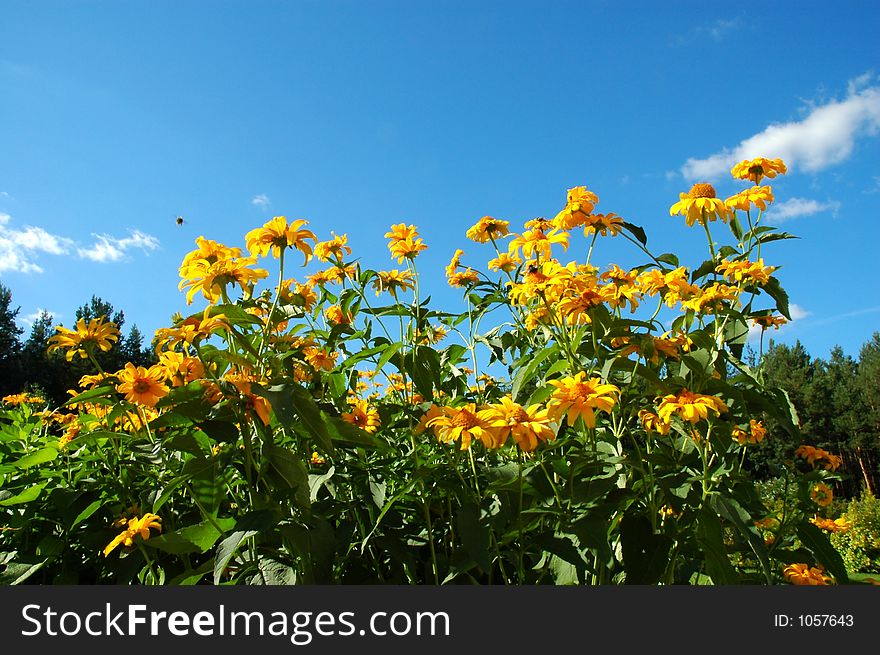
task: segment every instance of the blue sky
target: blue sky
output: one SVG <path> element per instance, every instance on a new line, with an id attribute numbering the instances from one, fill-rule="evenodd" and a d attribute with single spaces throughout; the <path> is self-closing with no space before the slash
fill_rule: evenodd
<path id="1" fill-rule="evenodd" d="M 835 343 L 853 356 L 880 326 L 880 286 L 876 272 L 880 194 L 880 8 L 870 2 L 772 2 L 757 4 L 689 2 L 22 2 L 4 0 L 0 15 L 0 282 L 11 288 L 23 320 L 44 308 L 69 326 L 75 309 L 95 293 L 122 309 L 148 335 L 188 307 L 177 288 L 179 263 L 199 235 L 242 247 L 245 233 L 275 215 L 306 219 L 321 238 L 345 232 L 356 253 L 375 268 L 394 268 L 382 236 L 392 223 L 415 223 L 429 246 L 418 263 L 437 305 L 457 310 L 458 293 L 446 287 L 442 271 L 456 247 L 464 247 L 466 264 L 483 265 L 490 253 L 464 240 L 465 229 L 487 213 L 515 225 L 560 211 L 568 188 L 584 184 L 600 196 L 600 207 L 646 228 L 653 251 L 695 252 L 704 237 L 669 215 L 668 208 L 695 181 L 714 181 L 723 197 L 742 188 L 729 179 L 730 164 L 746 156 L 783 157 L 790 174 L 771 181 L 777 200 L 768 220 L 801 237 L 764 251 L 794 302 L 796 320 L 774 336 L 781 341 L 800 339 L 815 356 L 826 356 Z M 631 248 L 604 242 L 594 263 L 629 262 Z"/>

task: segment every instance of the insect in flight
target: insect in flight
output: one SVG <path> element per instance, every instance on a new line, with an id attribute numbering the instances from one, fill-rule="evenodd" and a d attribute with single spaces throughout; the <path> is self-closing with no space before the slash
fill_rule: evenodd
<path id="1" fill-rule="evenodd" d="M 184 220 L 183 216 L 179 215 L 177 216 L 176 217 L 176 223 L 178 226 L 183 225 L 185 221 Z"/>

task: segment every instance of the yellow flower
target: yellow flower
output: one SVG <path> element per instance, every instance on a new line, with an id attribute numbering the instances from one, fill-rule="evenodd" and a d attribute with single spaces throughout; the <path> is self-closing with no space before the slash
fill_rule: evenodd
<path id="1" fill-rule="evenodd" d="M 325 308 L 325 315 L 330 323 L 337 325 L 350 325 L 353 320 L 352 314 L 344 311 L 339 305 L 333 305 Z"/>
<path id="2" fill-rule="evenodd" d="M 389 243 L 389 248 L 391 252 L 392 258 L 397 259 L 398 263 L 403 263 L 404 259 L 415 259 L 419 252 L 428 249 L 421 238 L 413 240 L 409 239 L 396 241 Z"/>
<path id="3" fill-rule="evenodd" d="M 467 268 L 465 271 L 455 273 L 447 279 L 449 285 L 453 287 L 467 288 L 479 282 L 479 274 L 471 268 Z"/>
<path id="4" fill-rule="evenodd" d="M 159 365 L 165 368 L 166 378 L 175 387 L 183 386 L 197 380 L 205 378 L 204 364 L 197 358 L 186 356 L 182 353 L 171 351 L 164 351 L 159 353 Z"/>
<path id="5" fill-rule="evenodd" d="M 228 326 L 226 322 L 227 317 L 222 314 L 209 315 L 210 307 L 205 310 L 203 317 L 193 316 L 181 321 L 171 328 L 160 328 L 155 331 L 154 344 L 157 351 L 164 346 L 171 349 L 178 345 L 194 345 L 199 343 L 221 329 L 228 330 Z"/>
<path id="6" fill-rule="evenodd" d="M 413 435 L 420 435 L 428 429 L 428 423 L 432 420 L 443 415 L 443 408 L 432 403 L 428 410 L 422 415 L 417 425 L 413 429 Z"/>
<path id="7" fill-rule="evenodd" d="M 771 186 L 753 186 L 730 197 L 725 200 L 725 205 L 732 210 L 749 211 L 753 205 L 765 212 L 768 204 L 773 202 L 774 198 Z"/>
<path id="8" fill-rule="evenodd" d="M 621 217 L 613 213 L 606 214 L 595 214 L 590 216 L 588 224 L 585 227 L 584 234 L 588 237 L 593 235 L 596 231 L 604 237 L 610 232 L 613 237 L 620 233 L 624 221 Z"/>
<path id="9" fill-rule="evenodd" d="M 644 409 L 639 411 L 638 416 L 640 423 L 646 432 L 658 434 L 662 436 L 668 434 L 671 427 L 669 423 L 663 422 L 655 413 Z"/>
<path id="10" fill-rule="evenodd" d="M 304 350 L 304 354 L 307 362 L 316 370 L 331 371 L 335 366 L 335 362 L 338 356 L 337 352 L 328 353 L 327 351 L 319 348 L 313 348 L 311 347 Z"/>
<path id="11" fill-rule="evenodd" d="M 271 420 L 271 404 L 265 397 L 257 395 L 252 392 L 251 382 L 245 375 L 234 375 L 228 374 L 224 377 L 233 384 L 239 393 L 240 397 L 243 402 L 245 415 L 248 420 L 251 420 L 254 413 L 258 416 L 264 425 L 268 426 Z"/>
<path id="12" fill-rule="evenodd" d="M 620 391 L 615 385 L 604 383 L 597 377 L 586 380 L 586 372 L 582 371 L 573 376 L 564 377 L 558 380 L 552 380 L 548 383 L 556 387 L 548 403 L 548 409 L 550 416 L 558 422 L 565 415 L 568 419 L 569 425 L 573 425 L 580 416 L 587 427 L 592 428 L 596 425 L 595 410 L 600 410 L 610 414 L 619 397 Z"/>
<path id="13" fill-rule="evenodd" d="M 520 258 L 515 255 L 511 255 L 507 253 L 501 253 L 495 258 L 491 259 L 488 263 L 488 268 L 497 271 L 503 271 L 509 273 L 516 269 L 521 262 Z"/>
<path id="14" fill-rule="evenodd" d="M 751 319 L 753 324 L 762 328 L 762 330 L 766 330 L 771 327 L 777 329 L 788 322 L 783 316 L 766 315 L 764 316 L 758 316 Z"/>
<path id="15" fill-rule="evenodd" d="M 250 295 L 256 281 L 268 277 L 268 271 L 261 269 L 252 269 L 248 267 L 256 264 L 256 257 L 232 257 L 212 261 L 208 259 L 199 259 L 181 266 L 180 275 L 182 279 L 178 286 L 180 290 L 189 287 L 187 294 L 187 304 L 191 304 L 196 293 L 200 291 L 205 298 L 212 304 L 219 301 L 225 288 L 229 284 L 238 284 L 244 293 Z"/>
<path id="16" fill-rule="evenodd" d="M 146 513 L 140 518 L 135 517 L 129 520 L 126 529 L 116 537 L 107 545 L 103 551 L 105 558 L 120 544 L 126 547 L 131 547 L 134 543 L 134 537 L 140 535 L 143 540 L 149 539 L 151 535 L 150 530 L 154 529 L 161 533 L 161 517 L 151 513 Z"/>
<path id="17" fill-rule="evenodd" d="M 740 445 L 760 443 L 764 438 L 766 434 L 766 429 L 761 421 L 757 421 L 754 419 L 750 419 L 748 431 L 736 426 L 732 430 L 732 437 L 737 440 Z"/>
<path id="18" fill-rule="evenodd" d="M 591 319 L 589 314 L 590 310 L 602 304 L 606 301 L 606 296 L 595 287 L 592 288 L 584 286 L 576 292 L 566 296 L 559 301 L 556 308 L 561 315 L 564 316 L 569 324 L 582 323 L 590 323 Z"/>
<path id="19" fill-rule="evenodd" d="M 10 405 L 35 404 L 42 404 L 46 402 L 42 397 L 36 395 L 25 393 L 8 395 L 2 398 L 2 403 Z"/>
<path id="20" fill-rule="evenodd" d="M 810 522 L 820 528 L 829 532 L 836 533 L 846 532 L 852 527 L 850 522 L 844 517 L 840 517 L 836 519 L 830 519 L 817 516 L 809 520 Z"/>
<path id="21" fill-rule="evenodd" d="M 400 271 L 396 269 L 390 271 L 383 271 L 377 272 L 377 277 L 373 279 L 372 284 L 377 296 L 383 291 L 387 291 L 396 298 L 398 290 L 410 290 L 414 289 L 414 281 L 410 271 Z"/>
<path id="22" fill-rule="evenodd" d="M 479 440 L 488 448 L 499 447 L 503 444 L 498 443 L 496 431 L 490 428 L 487 422 L 479 416 L 474 403 L 470 403 L 459 408 L 451 407 L 441 407 L 439 415 L 427 421 L 425 426 L 432 429 L 440 442 L 451 443 L 460 440 L 461 444 L 460 450 L 469 450 L 473 439 Z"/>
<path id="23" fill-rule="evenodd" d="M 418 253 L 428 248 L 418 236 L 418 231 L 414 225 L 408 225 L 402 223 L 391 226 L 391 230 L 383 235 L 389 239 L 388 247 L 391 252 L 392 258 L 396 258 L 398 263 L 402 263 L 404 259 L 414 259 Z"/>
<path id="24" fill-rule="evenodd" d="M 333 238 L 329 240 L 316 243 L 314 250 L 314 256 L 319 260 L 324 262 L 329 261 L 331 258 L 337 261 L 342 261 L 343 254 L 351 254 L 351 248 L 347 245 L 347 235 L 336 236 L 333 232 Z"/>
<path id="25" fill-rule="evenodd" d="M 579 186 L 568 190 L 566 207 L 553 218 L 553 226 L 561 230 L 569 230 L 587 224 L 591 221 L 590 217 L 598 201 L 598 196 L 583 186 Z"/>
<path id="26" fill-rule="evenodd" d="M 747 260 L 737 261 L 724 260 L 716 267 L 716 271 L 722 274 L 729 281 L 735 283 L 750 281 L 756 284 L 765 284 L 769 282 L 770 275 L 777 269 L 773 267 L 764 266 L 764 261 L 761 257 L 757 262 L 751 262 Z"/>
<path id="27" fill-rule="evenodd" d="M 735 165 L 731 170 L 732 176 L 736 179 L 749 180 L 753 181 L 755 185 L 759 184 L 763 177 L 773 178 L 778 174 L 787 174 L 787 168 L 781 159 L 768 159 L 760 157 L 750 160 L 745 160 Z"/>
<path id="28" fill-rule="evenodd" d="M 266 256 L 271 249 L 273 256 L 280 257 L 282 251 L 289 246 L 303 252 L 306 264 L 312 256 L 312 247 L 307 241 L 316 241 L 315 234 L 303 227 L 309 223 L 305 220 L 296 220 L 289 224 L 285 216 L 276 216 L 261 227 L 250 231 L 245 235 L 246 247 L 254 258 L 258 255 Z"/>
<path id="29" fill-rule="evenodd" d="M 666 290 L 663 294 L 663 301 L 670 307 L 674 307 L 676 303 L 689 301 L 697 297 L 701 294 L 701 289 L 697 286 L 690 283 L 688 273 L 686 267 L 680 267 L 665 274 L 664 278 L 666 286 Z"/>
<path id="30" fill-rule="evenodd" d="M 707 420 L 711 412 L 717 416 L 724 412 L 728 409 L 725 403 L 718 397 L 694 393 L 684 388 L 679 394 L 670 394 L 663 397 L 659 405 L 657 414 L 660 420 L 665 423 L 671 423 L 671 418 L 675 413 L 685 421 L 695 424 L 702 420 Z"/>
<path id="31" fill-rule="evenodd" d="M 833 499 L 833 493 L 831 488 L 821 482 L 812 487 L 810 493 L 810 497 L 818 506 L 823 507 L 830 505 Z"/>
<path id="32" fill-rule="evenodd" d="M 326 463 L 326 459 L 324 457 L 320 456 L 318 452 L 314 451 L 310 458 L 310 464 L 315 465 L 322 465 Z"/>
<path id="33" fill-rule="evenodd" d="M 715 190 L 711 184 L 701 183 L 694 185 L 687 194 L 681 192 L 679 201 L 670 207 L 670 216 L 680 214 L 685 216 L 687 225 L 692 227 L 696 221 L 705 226 L 707 220 L 713 221 L 719 218 L 723 221 L 727 221 L 729 210 L 723 201 L 715 197 Z"/>
<path id="34" fill-rule="evenodd" d="M 508 245 L 508 255 L 515 255 L 519 249 L 525 259 L 533 256 L 547 258 L 551 257 L 551 249 L 553 244 L 560 244 L 566 251 L 569 243 L 569 236 L 567 232 L 561 232 L 556 229 L 551 229 L 547 234 L 542 228 L 528 229 L 521 235 L 516 235 Z"/>
<path id="35" fill-rule="evenodd" d="M 480 243 L 485 243 L 489 241 L 508 234 L 508 228 L 509 222 L 493 218 L 489 216 L 484 216 L 473 226 L 467 230 L 466 235 L 468 239 Z"/>
<path id="36" fill-rule="evenodd" d="M 801 563 L 786 566 L 783 572 L 786 580 L 795 585 L 823 586 L 832 584 L 833 580 L 827 575 L 821 567 L 811 567 L 807 564 Z"/>
<path id="37" fill-rule="evenodd" d="M 499 403 L 490 405 L 478 413 L 479 417 L 486 421 L 490 428 L 496 430 L 496 440 L 499 446 L 505 443 L 508 437 L 512 435 L 520 449 L 527 453 L 535 450 L 540 442 L 544 442 L 555 439 L 555 431 L 549 426 L 553 421 L 550 417 L 547 409 L 542 409 L 539 404 L 534 404 L 526 408 L 512 401 L 511 397 L 502 397 Z"/>
<path id="38" fill-rule="evenodd" d="M 699 295 L 681 302 L 683 308 L 692 310 L 700 314 L 710 314 L 722 311 L 730 304 L 738 300 L 740 292 L 738 288 L 719 283 L 714 283 L 705 289 L 700 290 Z"/>
<path id="39" fill-rule="evenodd" d="M 95 354 L 95 347 L 102 351 L 109 351 L 118 340 L 119 336 L 119 330 L 115 323 L 108 321 L 103 316 L 86 321 L 83 317 L 76 322 L 74 331 L 60 326 L 56 327 L 57 334 L 48 339 L 48 352 L 53 352 L 60 349 L 66 349 L 65 358 L 70 362 L 77 353 L 83 360 L 90 354 Z"/>
<path id="40" fill-rule="evenodd" d="M 341 414 L 341 419 L 371 434 L 377 432 L 380 425 L 380 418 L 377 410 L 371 407 L 367 401 L 358 399 L 351 404 L 351 411 Z"/>
<path id="41" fill-rule="evenodd" d="M 842 458 L 832 454 L 820 448 L 807 445 L 801 445 L 794 452 L 795 456 L 803 458 L 807 460 L 808 464 L 815 468 L 822 466 L 825 470 L 829 470 L 833 471 L 837 470 L 842 463 Z"/>
<path id="42" fill-rule="evenodd" d="M 150 407 L 154 407 L 161 398 L 168 394 L 169 390 L 164 383 L 166 376 L 165 368 L 160 365 L 155 365 L 147 369 L 142 366 L 136 366 L 129 361 L 125 367 L 117 373 L 117 378 L 120 382 L 117 386 L 117 391 L 125 395 L 126 399 L 130 402 Z"/>

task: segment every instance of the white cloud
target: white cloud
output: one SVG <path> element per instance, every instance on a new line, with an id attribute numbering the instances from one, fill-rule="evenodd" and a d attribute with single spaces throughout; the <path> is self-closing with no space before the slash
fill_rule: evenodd
<path id="1" fill-rule="evenodd" d="M 21 322 L 29 328 L 32 327 L 36 320 L 46 313 L 53 322 L 60 322 L 61 314 L 48 310 L 47 310 L 38 307 L 36 311 L 21 318 Z"/>
<path id="2" fill-rule="evenodd" d="M 251 200 L 251 204 L 261 207 L 268 207 L 271 203 L 270 198 L 265 194 L 258 194 Z"/>
<path id="3" fill-rule="evenodd" d="M 680 46 L 688 44 L 698 40 L 705 40 L 707 37 L 716 42 L 721 42 L 731 33 L 743 27 L 743 22 L 740 18 L 726 19 L 721 17 L 716 20 L 702 24 L 692 28 L 686 34 L 677 34 L 672 38 L 674 43 Z"/>
<path id="4" fill-rule="evenodd" d="M 51 234 L 41 228 L 29 226 L 19 229 L 10 229 L 11 215 L 4 213 L 0 213 L 0 272 L 9 271 L 14 271 L 26 273 L 40 273 L 43 269 L 34 261 L 34 256 L 41 252 L 54 255 L 66 254 L 74 244 L 70 239 Z"/>
<path id="5" fill-rule="evenodd" d="M 159 245 L 158 239 L 138 231 L 133 231 L 131 236 L 119 239 L 105 234 L 93 234 L 97 241 L 90 246 L 78 249 L 77 254 L 82 258 L 101 263 L 122 261 L 126 256 L 128 251 L 136 247 L 144 252 L 157 249 Z"/>
<path id="6" fill-rule="evenodd" d="M 738 17 L 734 19 L 718 19 L 711 23 L 698 28 L 697 32 L 700 34 L 706 34 L 715 41 L 720 41 L 729 33 L 738 29 L 742 24 Z"/>
<path id="7" fill-rule="evenodd" d="M 728 174 L 731 167 L 740 161 L 757 157 L 781 158 L 789 168 L 815 173 L 846 160 L 852 153 L 857 139 L 864 136 L 875 136 L 880 130 L 880 86 L 865 87 L 874 77 L 869 73 L 849 81 L 847 97 L 843 100 L 834 100 L 811 108 L 803 120 L 771 124 L 762 131 L 744 140 L 732 148 L 726 148 L 705 158 L 689 158 L 681 168 L 681 174 L 688 180 L 712 180 Z"/>
<path id="8" fill-rule="evenodd" d="M 9 197 L 9 193 L 4 191 L 0 191 L 0 197 L 5 198 Z"/>
<path id="9" fill-rule="evenodd" d="M 94 235 L 98 241 L 87 247 L 79 246 L 73 239 L 50 233 L 41 227 L 27 226 L 20 228 L 10 227 L 12 217 L 8 214 L 0 212 L 0 272 L 11 271 L 23 273 L 41 273 L 44 269 L 35 261 L 39 253 L 58 256 L 75 254 L 82 258 L 98 262 L 113 262 L 122 260 L 131 249 L 139 249 L 145 252 L 160 247 L 156 238 L 139 231 L 133 231 L 128 237 L 118 238 L 106 234 Z"/>
<path id="10" fill-rule="evenodd" d="M 803 198 L 794 197 L 772 207 L 765 215 L 765 219 L 769 222 L 775 224 L 779 224 L 800 217 L 814 215 L 823 212 L 830 211 L 835 217 L 840 208 L 840 203 L 836 201 L 821 202 L 816 200 Z"/>

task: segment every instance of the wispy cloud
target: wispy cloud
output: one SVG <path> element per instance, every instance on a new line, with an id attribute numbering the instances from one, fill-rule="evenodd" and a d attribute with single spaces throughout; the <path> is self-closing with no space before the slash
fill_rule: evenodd
<path id="1" fill-rule="evenodd" d="M 708 39 L 720 43 L 732 33 L 744 27 L 743 21 L 739 18 L 720 18 L 695 26 L 685 33 L 676 35 L 673 40 L 676 45 L 685 45 L 695 41 Z"/>
<path id="2" fill-rule="evenodd" d="M 106 234 L 93 234 L 97 241 L 90 246 L 77 249 L 77 254 L 82 258 L 97 262 L 116 262 L 125 259 L 129 251 L 133 249 L 139 249 L 145 252 L 159 248 L 159 239 L 139 231 L 133 231 L 129 237 L 121 238 L 116 238 Z"/>
<path id="3" fill-rule="evenodd" d="M 73 239 L 48 232 L 44 228 L 34 226 L 12 227 L 12 217 L 5 213 L 0 213 L 0 273 L 7 271 L 14 271 L 22 273 L 41 273 L 44 269 L 36 262 L 40 255 L 49 255 L 58 256 L 73 255 L 96 262 L 112 262 L 121 261 L 133 249 L 139 249 L 145 252 L 159 247 L 159 241 L 155 237 L 136 230 L 127 237 L 119 238 L 104 234 L 93 235 L 97 240 L 89 246 L 80 246 Z"/>
<path id="4" fill-rule="evenodd" d="M 775 123 L 731 148 L 726 148 L 705 158 L 689 158 L 679 171 L 688 180 L 714 180 L 727 173 L 736 162 L 757 157 L 782 158 L 790 168 L 815 173 L 842 162 L 851 156 L 857 139 L 867 136 L 873 136 L 880 132 L 880 86 L 865 87 L 874 79 L 873 74 L 867 73 L 849 81 L 846 98 L 811 107 L 802 120 L 783 123 Z"/>
<path id="5" fill-rule="evenodd" d="M 840 202 L 836 201 L 832 201 L 822 202 L 812 199 L 794 197 L 772 207 L 765 215 L 765 219 L 769 222 L 774 224 L 778 224 L 798 218 L 831 211 L 832 216 L 836 216 L 841 206 Z"/>
<path id="6" fill-rule="evenodd" d="M 12 270 L 27 273 L 39 273 L 43 270 L 34 260 L 39 253 L 59 255 L 68 253 L 73 245 L 71 239 L 51 234 L 41 228 L 29 226 L 19 229 L 10 228 L 11 218 L 10 214 L 0 213 L 0 272 Z"/>
<path id="7" fill-rule="evenodd" d="M 252 205 L 264 208 L 270 206 L 271 202 L 270 198 L 265 194 L 258 194 L 252 198 L 251 203 Z"/>
<path id="8" fill-rule="evenodd" d="M 880 306 L 873 306 L 842 313 L 815 320 L 810 321 L 810 326 L 812 327 L 825 325 L 843 320 L 874 313 L 880 312 Z"/>
<path id="9" fill-rule="evenodd" d="M 30 328 L 40 318 L 46 314 L 53 322 L 58 322 L 62 315 L 52 311 L 40 308 L 36 308 L 38 309 L 34 312 L 25 316 L 21 317 L 21 321 L 26 327 Z"/>

